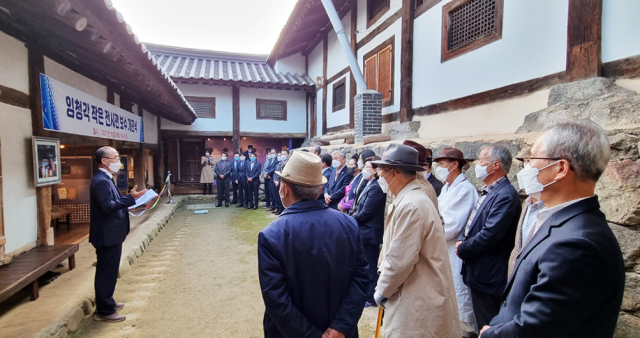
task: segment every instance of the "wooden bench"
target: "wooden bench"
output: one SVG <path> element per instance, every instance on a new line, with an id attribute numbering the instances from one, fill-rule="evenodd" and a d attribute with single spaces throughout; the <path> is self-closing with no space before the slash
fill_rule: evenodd
<path id="1" fill-rule="evenodd" d="M 76 209 L 60 208 L 54 207 L 51 211 L 51 219 L 56 221 L 55 222 L 55 227 L 57 231 L 60 223 L 65 224 L 67 225 L 67 230 L 70 230 L 70 216 L 73 212 L 77 211 Z M 59 221 L 60 217 L 65 217 L 66 221 Z"/>
<path id="2" fill-rule="evenodd" d="M 68 258 L 69 270 L 75 269 L 75 254 L 79 248 L 78 244 L 73 245 L 60 245 L 37 247 L 21 255 L 13 260 L 7 265 L 0 267 L 0 302 L 4 301 L 25 287 L 29 287 L 30 297 L 32 301 L 39 297 L 39 291 L 38 278 L 54 268 Z"/>

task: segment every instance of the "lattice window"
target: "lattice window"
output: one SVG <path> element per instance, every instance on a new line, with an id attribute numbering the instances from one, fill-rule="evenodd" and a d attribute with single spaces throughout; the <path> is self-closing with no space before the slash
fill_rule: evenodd
<path id="1" fill-rule="evenodd" d="M 383 106 L 388 106 L 392 104 L 393 94 L 393 39 L 384 43 L 365 56 L 365 79 L 368 88 L 380 92 L 382 95 Z"/>
<path id="2" fill-rule="evenodd" d="M 335 112 L 345 108 L 346 104 L 346 78 L 344 78 L 333 85 L 333 107 L 332 111 Z"/>
<path id="3" fill-rule="evenodd" d="M 215 98 L 202 98 L 190 97 L 186 99 L 194 110 L 198 118 L 215 118 Z"/>
<path id="4" fill-rule="evenodd" d="M 287 120 L 287 101 L 272 100 L 256 99 L 256 118 L 259 119 L 282 120 Z"/>
<path id="5" fill-rule="evenodd" d="M 451 58 L 478 48 L 496 40 L 501 38 L 502 30 L 503 0 L 454 0 L 443 7 L 443 53 L 442 60 L 445 61 Z"/>
<path id="6" fill-rule="evenodd" d="M 390 0 L 367 0 L 367 22 L 368 26 L 369 26 L 379 19 L 383 14 L 389 10 L 390 6 Z"/>

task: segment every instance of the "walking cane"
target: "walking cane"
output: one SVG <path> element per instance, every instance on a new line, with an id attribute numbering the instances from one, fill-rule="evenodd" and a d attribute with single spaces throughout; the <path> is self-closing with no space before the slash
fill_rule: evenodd
<path id="1" fill-rule="evenodd" d="M 379 307 L 379 309 L 377 321 L 375 336 L 375 338 L 379 338 L 380 336 L 381 322 L 382 324 L 383 311 L 384 311 L 382 307 Z"/>

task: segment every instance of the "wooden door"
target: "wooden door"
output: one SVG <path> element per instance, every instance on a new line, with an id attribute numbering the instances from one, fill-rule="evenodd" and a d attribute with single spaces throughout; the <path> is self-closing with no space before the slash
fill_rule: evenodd
<path id="1" fill-rule="evenodd" d="M 204 140 L 194 139 L 182 139 L 180 145 L 180 181 L 185 182 L 190 182 L 199 183 L 202 169 L 200 162 L 201 157 L 205 154 L 205 144 Z"/>

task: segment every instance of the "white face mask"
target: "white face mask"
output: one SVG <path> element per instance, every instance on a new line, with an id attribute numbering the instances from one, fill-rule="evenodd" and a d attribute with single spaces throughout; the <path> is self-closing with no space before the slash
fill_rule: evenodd
<path id="1" fill-rule="evenodd" d="M 362 161 L 358 161 L 357 164 L 358 167 L 361 171 L 364 167 L 364 165 Z"/>
<path id="2" fill-rule="evenodd" d="M 435 170 L 437 174 L 438 178 L 439 178 L 443 181 L 445 181 L 447 178 L 450 172 L 449 168 L 445 168 L 441 166 L 438 166 Z M 451 167 L 451 164 L 450 165 Z"/>
<path id="3" fill-rule="evenodd" d="M 224 161 L 228 159 L 227 158 L 226 156 L 222 156 L 221 159 L 222 160 Z"/>
<path id="4" fill-rule="evenodd" d="M 530 164 L 526 164 L 524 168 L 517 175 L 519 186 L 525 190 L 526 194 L 536 199 L 540 200 L 541 193 L 544 188 L 556 182 L 557 181 L 553 181 L 545 185 L 541 184 L 538 179 L 538 175 L 540 171 L 559 162 L 556 161 L 540 169 L 531 167 Z"/>
<path id="5" fill-rule="evenodd" d="M 341 162 L 337 160 L 333 160 L 332 163 L 332 167 L 334 168 L 338 168 L 341 164 Z"/>
<path id="6" fill-rule="evenodd" d="M 391 181 L 393 182 L 387 183 L 387 182 L 385 177 L 388 176 L 391 171 L 390 171 L 384 176 L 379 178 L 378 180 L 379 186 L 380 184 L 381 189 L 385 194 L 389 193 L 389 188 L 391 183 L 392 184 L 394 182 L 395 178 Z"/>
<path id="7" fill-rule="evenodd" d="M 363 172 L 362 170 L 362 176 L 364 180 L 369 180 L 372 175 L 368 170 L 364 170 Z"/>
<path id="8" fill-rule="evenodd" d="M 242 156 L 244 157 L 240 157 L 240 161 L 245 161 L 246 159 L 246 157 Z"/>
<path id="9" fill-rule="evenodd" d="M 475 168 L 476 177 L 481 180 L 483 180 L 496 170 L 490 172 L 492 173 L 487 172 L 488 165 L 486 166 L 482 166 L 478 164 Z"/>
<path id="10" fill-rule="evenodd" d="M 107 167 L 108 165 L 109 170 L 115 173 L 116 173 L 120 170 L 121 166 L 122 165 L 120 161 L 114 163 L 107 161 L 108 163 Z"/>
<path id="11" fill-rule="evenodd" d="M 210 156 L 210 154 L 211 153 L 207 152 L 206 151 L 205 156 Z"/>
<path id="12" fill-rule="evenodd" d="M 281 189 L 282 185 L 280 185 L 280 190 L 279 188 L 278 193 L 282 202 L 282 204 L 285 208 L 285 209 L 289 207 L 289 205 L 286 205 L 284 201 L 283 194 L 282 196 Z"/>

